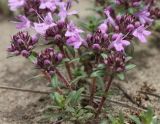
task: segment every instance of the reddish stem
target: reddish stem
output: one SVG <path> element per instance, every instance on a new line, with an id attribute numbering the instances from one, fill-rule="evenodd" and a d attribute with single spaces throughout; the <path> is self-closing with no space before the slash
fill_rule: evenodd
<path id="1" fill-rule="evenodd" d="M 65 62 L 65 66 L 68 73 L 69 79 L 72 80 L 72 75 L 70 65 L 68 62 Z M 67 55 L 66 54 L 63 47 L 60 47 L 60 49 L 62 52 L 65 58 L 71 58 Z"/>
<path id="2" fill-rule="evenodd" d="M 65 64 L 68 74 L 70 80 L 72 80 L 72 75 L 70 65 L 69 63 L 65 62 Z"/>
<path id="3" fill-rule="evenodd" d="M 72 88 L 69 82 L 68 83 L 68 79 L 67 81 L 64 76 L 60 73 L 58 69 L 55 68 L 56 73 L 58 76 L 64 83 L 71 91 L 72 89 Z"/>
<path id="4" fill-rule="evenodd" d="M 101 99 L 99 106 L 95 115 L 95 119 L 97 119 L 98 118 L 100 113 L 101 113 L 102 108 L 106 100 L 107 96 L 107 94 L 111 86 L 113 78 L 113 75 L 111 75 L 109 79 L 105 89 L 105 93 Z"/>

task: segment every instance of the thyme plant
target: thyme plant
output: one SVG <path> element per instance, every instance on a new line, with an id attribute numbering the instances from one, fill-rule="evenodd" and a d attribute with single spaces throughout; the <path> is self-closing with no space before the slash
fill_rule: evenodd
<path id="1" fill-rule="evenodd" d="M 83 30 L 74 23 L 69 17 L 78 14 L 76 10 L 70 12 L 70 8 L 75 4 L 72 0 L 9 0 L 8 4 L 11 10 L 15 11 L 19 10 L 21 14 L 16 17 L 16 27 L 20 31 L 11 37 L 11 44 L 8 48 L 8 52 L 16 56 L 21 55 L 32 62 L 44 75 L 48 79 L 53 90 L 51 97 L 54 101 L 52 106 L 54 119 L 53 120 L 59 123 L 66 121 L 72 122 L 76 124 L 90 124 L 97 124 L 109 114 L 105 111 L 106 105 L 106 98 L 114 79 L 117 78 L 124 79 L 124 74 L 129 70 L 135 67 L 131 62 L 132 57 L 127 53 L 128 49 L 132 49 L 135 39 L 143 43 L 147 43 L 147 39 L 151 34 L 148 28 L 153 24 L 154 20 L 160 17 L 160 10 L 155 5 L 156 0 L 114 0 L 111 5 L 106 6 L 103 12 L 105 19 L 97 26 L 95 30 L 90 32 Z M 34 35 L 30 35 L 27 29 L 31 29 L 35 31 Z M 44 50 L 39 47 L 42 43 L 48 47 Z M 42 52 L 38 52 L 34 49 L 38 47 Z"/>

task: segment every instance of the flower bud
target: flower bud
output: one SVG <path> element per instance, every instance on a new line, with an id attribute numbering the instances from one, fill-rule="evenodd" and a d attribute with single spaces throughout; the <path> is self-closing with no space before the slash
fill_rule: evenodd
<path id="1" fill-rule="evenodd" d="M 134 29 L 134 25 L 133 24 L 129 24 L 127 27 L 127 31 L 130 32 L 132 32 Z"/>
<path id="2" fill-rule="evenodd" d="M 54 40 L 56 43 L 60 43 L 62 40 L 62 38 L 60 34 L 56 34 L 58 35 L 55 35 Z"/>
<path id="3" fill-rule="evenodd" d="M 62 61 L 63 57 L 63 54 L 59 53 L 57 53 L 56 58 L 56 59 L 58 62 Z"/>
<path id="4" fill-rule="evenodd" d="M 50 73 L 48 74 L 53 75 L 55 70 L 55 66 L 61 62 L 63 57 L 64 56 L 60 53 L 56 53 L 53 48 L 48 48 L 46 49 L 37 56 L 37 63 L 36 63 L 38 67 L 39 67 L 44 70 L 44 71 Z"/>
<path id="5" fill-rule="evenodd" d="M 32 42 L 33 44 L 37 43 L 40 37 L 40 35 L 38 34 L 34 35 L 32 37 Z"/>
<path id="6" fill-rule="evenodd" d="M 116 15 L 116 20 L 119 22 L 122 18 L 121 14 L 120 16 L 119 14 L 117 17 Z"/>
<path id="7" fill-rule="evenodd" d="M 104 61 L 105 65 L 106 63 L 107 69 L 108 69 L 113 72 L 121 72 L 125 70 L 125 55 L 124 57 L 123 53 L 119 52 L 117 52 L 110 54 Z"/>
<path id="8" fill-rule="evenodd" d="M 103 37 L 103 38 L 104 41 L 108 40 L 109 37 L 108 34 L 104 34 Z"/>
<path id="9" fill-rule="evenodd" d="M 117 34 L 113 34 L 112 37 L 112 41 L 116 40 L 119 35 Z"/>
<path id="10" fill-rule="evenodd" d="M 137 21 L 136 23 L 135 21 L 135 26 L 136 28 L 140 26 L 141 25 L 139 21 Z"/>
<path id="11" fill-rule="evenodd" d="M 21 55 L 27 58 L 29 56 L 29 52 L 27 50 L 23 50 L 21 53 Z"/>
<path id="12" fill-rule="evenodd" d="M 44 65 L 50 65 L 51 63 L 51 61 L 49 60 L 45 60 L 44 63 Z"/>
<path id="13" fill-rule="evenodd" d="M 93 50 L 98 51 L 101 49 L 100 45 L 98 44 L 93 44 L 92 47 Z"/>

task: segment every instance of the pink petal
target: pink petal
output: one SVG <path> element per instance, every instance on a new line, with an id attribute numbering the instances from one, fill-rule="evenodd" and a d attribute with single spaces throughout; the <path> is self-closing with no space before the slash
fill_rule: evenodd
<path id="1" fill-rule="evenodd" d="M 151 35 L 151 32 L 146 30 L 145 31 L 144 29 L 143 34 L 147 36 Z"/>
<path id="2" fill-rule="evenodd" d="M 125 47 L 126 46 L 130 45 L 130 42 L 126 40 L 122 40 L 121 44 L 122 43 Z"/>
<path id="3" fill-rule="evenodd" d="M 143 43 L 146 43 L 147 41 L 146 37 L 143 35 L 138 35 L 138 39 Z"/>
<path id="4" fill-rule="evenodd" d="M 99 26 L 99 30 L 100 29 L 102 33 L 106 33 L 107 29 L 108 31 L 108 26 L 104 23 L 103 23 Z"/>
<path id="5" fill-rule="evenodd" d="M 75 10 L 70 12 L 69 11 L 68 15 L 73 15 L 78 14 L 78 11 Z"/>

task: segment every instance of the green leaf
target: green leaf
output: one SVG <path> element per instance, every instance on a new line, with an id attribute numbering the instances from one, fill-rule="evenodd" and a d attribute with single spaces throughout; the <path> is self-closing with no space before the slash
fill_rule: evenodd
<path id="1" fill-rule="evenodd" d="M 91 118 L 91 116 L 92 118 L 94 114 L 92 113 L 87 113 L 84 115 L 84 119 L 87 120 Z"/>
<path id="2" fill-rule="evenodd" d="M 81 95 L 84 90 L 84 88 L 80 88 L 77 92 L 76 90 L 73 95 L 71 101 L 72 106 L 73 105 L 77 104 L 81 97 Z"/>
<path id="3" fill-rule="evenodd" d="M 84 22 L 80 22 L 80 24 L 79 25 L 84 29 L 90 31 L 90 32 L 94 32 L 96 30 L 97 26 L 100 24 L 101 19 L 97 19 L 96 17 L 92 16 L 87 17 L 87 19 L 85 20 L 85 23 Z M 99 10 L 96 10 L 96 11 L 99 11 Z M 97 8 L 97 7 L 96 7 Z M 93 10 L 93 9 L 92 10 Z M 95 10 L 95 9 L 94 9 Z"/>
<path id="4" fill-rule="evenodd" d="M 80 62 L 84 63 L 90 61 L 94 60 L 95 58 L 95 54 L 94 56 L 93 52 L 86 52 L 80 56 Z"/>
<path id="5" fill-rule="evenodd" d="M 76 78 L 80 76 L 87 76 L 86 71 L 85 73 L 84 68 L 76 68 L 73 73 L 74 77 Z"/>
<path id="6" fill-rule="evenodd" d="M 121 111 L 119 115 L 119 120 L 120 124 L 124 124 L 125 120 L 124 119 L 124 115 Z"/>
<path id="7" fill-rule="evenodd" d="M 105 86 L 103 85 L 105 85 L 104 81 L 102 77 L 97 77 L 96 80 L 98 87 L 98 89 L 100 89 L 104 90 Z"/>
<path id="8" fill-rule="evenodd" d="M 106 65 L 104 64 L 98 64 L 97 68 L 100 69 L 105 69 Z"/>
<path id="9" fill-rule="evenodd" d="M 132 56 L 134 55 L 135 48 L 134 50 L 134 45 L 131 41 L 131 44 L 127 47 L 126 51 L 127 55 Z"/>
<path id="10" fill-rule="evenodd" d="M 133 57 L 129 56 L 127 57 L 126 58 L 126 62 L 127 62 L 133 59 Z"/>
<path id="11" fill-rule="evenodd" d="M 125 78 L 125 74 L 123 73 L 118 73 L 117 75 L 120 80 L 124 80 Z"/>
<path id="12" fill-rule="evenodd" d="M 76 110 L 72 107 L 67 106 L 66 109 L 67 112 L 74 113 L 75 111 Z"/>
<path id="13" fill-rule="evenodd" d="M 130 119 L 137 124 L 143 124 L 141 123 L 139 118 L 135 116 L 129 116 Z"/>
<path id="14" fill-rule="evenodd" d="M 97 70 L 91 73 L 93 74 L 89 75 L 92 77 L 100 77 L 104 76 L 105 73 L 104 70 Z"/>
<path id="15" fill-rule="evenodd" d="M 74 97 L 74 96 L 76 92 L 77 91 L 71 91 L 67 97 L 65 103 L 67 106 L 69 103 L 72 104 L 71 102 Z"/>
<path id="16" fill-rule="evenodd" d="M 36 57 L 36 53 L 32 52 L 30 56 L 28 58 L 31 62 L 35 63 L 37 58 Z"/>
<path id="17" fill-rule="evenodd" d="M 102 124 L 109 124 L 108 121 L 109 120 L 103 120 L 99 123 Z"/>
<path id="18" fill-rule="evenodd" d="M 147 124 L 151 124 L 154 116 L 154 112 L 153 112 L 152 108 L 149 107 L 147 111 L 141 114 L 140 118 L 142 119 L 143 123 Z"/>
<path id="19" fill-rule="evenodd" d="M 84 107 L 86 108 L 85 109 L 95 112 L 95 108 L 93 108 L 93 106 L 88 105 Z"/>
<path id="20" fill-rule="evenodd" d="M 72 59 L 69 63 L 75 62 L 79 62 L 80 58 L 76 58 Z"/>
<path id="21" fill-rule="evenodd" d="M 107 116 L 109 117 L 109 120 L 111 124 L 118 124 L 118 120 L 111 115 Z"/>
<path id="22" fill-rule="evenodd" d="M 79 118 L 77 119 L 81 119 L 80 120 L 84 118 L 82 115 L 84 114 L 84 109 L 80 109 L 77 114 L 77 115 Z"/>
<path id="23" fill-rule="evenodd" d="M 86 78 L 87 75 L 81 75 L 83 76 L 79 76 L 72 80 L 71 83 L 73 84 L 77 83 L 80 79 L 82 79 Z"/>
<path id="24" fill-rule="evenodd" d="M 71 60 L 67 58 L 66 58 L 64 59 L 63 59 L 62 63 L 69 62 Z"/>
<path id="25" fill-rule="evenodd" d="M 55 104 L 62 108 L 63 106 L 64 108 L 64 104 L 65 98 L 64 99 L 63 95 L 60 95 L 58 92 L 54 92 L 56 93 L 51 94 L 51 97 L 54 101 L 54 103 L 57 103 Z"/>
<path id="26" fill-rule="evenodd" d="M 51 80 L 51 85 L 53 88 L 57 88 L 59 86 L 59 82 L 57 77 L 58 76 L 54 75 Z"/>
<path id="27" fill-rule="evenodd" d="M 107 54 L 103 53 L 101 55 L 103 59 L 105 59 L 109 56 Z"/>
<path id="28" fill-rule="evenodd" d="M 152 121 L 151 124 L 160 124 L 160 123 L 157 116 L 154 116 Z"/>
<path id="29" fill-rule="evenodd" d="M 67 52 L 68 50 L 70 54 L 71 53 L 74 57 L 75 55 L 75 49 L 73 47 L 67 46 L 66 49 L 67 47 Z"/>
<path id="30" fill-rule="evenodd" d="M 130 70 L 136 67 L 136 65 L 134 64 L 128 64 L 130 65 L 126 65 L 125 69 L 128 70 Z"/>

